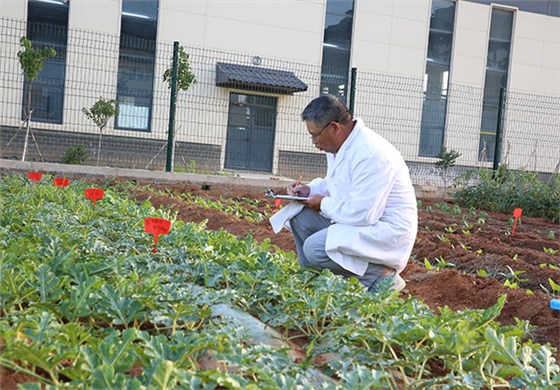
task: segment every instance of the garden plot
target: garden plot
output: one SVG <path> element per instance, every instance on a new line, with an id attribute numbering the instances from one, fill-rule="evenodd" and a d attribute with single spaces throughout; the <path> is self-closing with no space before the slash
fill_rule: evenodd
<path id="1" fill-rule="evenodd" d="M 484 215 L 470 210 L 452 213 L 443 206 L 422 206 L 419 238 L 413 260 L 405 273 L 409 288 L 400 296 L 367 294 L 358 282 L 298 269 L 290 234 L 273 235 L 266 219 L 275 205 L 262 197 L 264 189 L 210 187 L 207 191 L 188 184 L 156 188 L 116 182 L 96 184 L 105 189 L 105 196 L 94 206 L 83 194 L 92 183 L 70 182 L 68 187 L 56 188 L 46 178 L 35 183 L 18 176 L 0 177 L 0 251 L 2 310 L 0 321 L 2 380 L 35 381 L 50 385 L 133 388 L 316 388 L 391 388 L 442 384 L 475 388 L 505 385 L 529 388 L 555 388 L 560 384 L 559 367 L 553 360 L 553 347 L 536 344 L 553 341 L 540 325 L 534 330 L 513 321 L 514 315 L 525 321 L 548 316 L 548 327 L 558 329 L 558 316 L 541 306 L 557 292 L 543 279 L 536 288 L 533 271 L 550 272 L 551 280 L 558 282 L 557 226 L 538 220 L 522 219 L 513 238 L 506 235 L 511 226 L 508 216 Z M 248 329 L 213 313 L 211 308 L 221 305 L 241 309 L 281 333 L 292 348 L 287 350 L 256 342 Z M 492 252 L 492 231 L 508 248 L 523 235 L 542 235 L 544 262 L 532 265 L 533 254 Z M 494 265 L 485 267 L 459 260 L 459 249 L 490 259 L 503 256 L 527 265 L 526 269 Z M 170 232 L 160 238 L 153 253 L 153 236 L 144 231 L 144 219 L 155 217 L 172 221 Z M 529 298 L 539 310 L 527 318 L 513 313 L 516 299 Z M 464 214 L 472 225 L 470 234 L 452 232 Z M 490 240 L 485 246 L 462 240 L 462 235 Z M 429 243 L 457 250 L 433 255 Z M 427 214 L 445 225 L 442 231 L 427 222 Z M 318 385 L 321 374 L 331 379 Z M 450 307 L 434 311 L 440 304 Z"/>
<path id="2" fill-rule="evenodd" d="M 440 306 L 447 306 L 454 310 L 470 308 L 475 309 L 487 308 L 495 304 L 499 296 L 507 293 L 507 300 L 498 320 L 504 324 L 516 324 L 516 318 L 528 321 L 533 327 L 528 334 L 537 342 L 549 343 L 560 348 L 560 314 L 550 309 L 549 300 L 560 297 L 560 225 L 543 218 L 521 217 L 517 222 L 515 232 L 511 236 L 514 220 L 513 215 L 461 208 L 452 204 L 430 200 L 419 200 L 419 229 L 411 260 L 403 273 L 408 285 L 401 296 L 413 295 L 434 309 Z M 206 221 L 209 228 L 215 230 L 222 228 L 240 237 L 250 233 L 259 241 L 268 240 L 285 251 L 296 251 L 291 233 L 283 230 L 278 234 L 274 234 L 267 219 L 260 220 L 250 216 L 251 212 L 258 216 L 270 214 L 275 207 L 274 201 L 263 197 L 264 189 L 254 188 L 214 186 L 203 191 L 198 185 L 177 184 L 164 186 L 139 186 L 135 192 L 138 199 L 149 199 L 158 207 L 171 207 L 178 212 L 178 217 L 187 221 Z M 224 205 L 221 209 L 205 206 L 213 200 Z M 235 211 L 235 205 L 245 213 L 246 217 Z"/>

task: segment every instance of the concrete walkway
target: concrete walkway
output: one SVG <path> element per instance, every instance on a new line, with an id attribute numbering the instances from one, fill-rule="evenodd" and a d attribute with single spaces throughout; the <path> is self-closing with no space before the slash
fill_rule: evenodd
<path id="1" fill-rule="evenodd" d="M 269 174 L 265 174 L 234 172 L 214 175 L 204 174 L 181 173 L 122 168 L 106 167 L 98 167 L 78 165 L 71 165 L 55 163 L 25 162 L 10 160 L 0 159 L 0 171 L 6 172 L 21 173 L 32 171 L 68 177 L 73 179 L 104 178 L 120 178 L 150 181 L 154 183 L 175 182 L 185 182 L 199 184 L 216 184 L 246 186 L 271 187 L 286 187 L 292 179 Z"/>
<path id="2" fill-rule="evenodd" d="M 154 183 L 177 182 L 200 184 L 217 184 L 229 186 L 243 186 L 269 188 L 284 188 L 294 179 L 263 173 L 225 172 L 221 174 L 202 174 L 167 172 L 138 169 L 107 167 L 99 167 L 53 163 L 31 162 L 24 162 L 13 160 L 0 159 L 0 172 L 22 173 L 32 171 L 68 177 L 72 179 L 105 178 L 119 178 L 149 181 Z M 441 198 L 444 192 L 442 187 L 415 185 L 416 196 L 421 199 Z M 448 189 L 446 198 L 452 198 L 452 190 Z"/>

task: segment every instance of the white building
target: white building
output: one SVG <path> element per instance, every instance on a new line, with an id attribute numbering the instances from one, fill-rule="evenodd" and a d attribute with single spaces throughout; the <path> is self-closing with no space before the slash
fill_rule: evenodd
<path id="1" fill-rule="evenodd" d="M 20 151 L 18 141 L 8 144 L 9 139 L 21 139 L 22 110 L 26 94 L 17 55 L 21 36 L 57 49 L 58 56 L 47 61 L 33 88 L 33 128 L 42 149 L 59 150 L 46 156 L 61 155 L 76 142 L 92 146 L 99 132 L 80 110 L 91 105 L 100 97 L 117 100 L 121 111 L 104 132 L 105 140 L 103 160 L 106 164 L 142 167 L 152 161 L 167 141 L 169 113 L 169 91 L 161 76 L 170 65 L 173 41 L 178 41 L 190 56 L 191 68 L 199 81 L 186 92 L 179 93 L 176 122 L 177 165 L 187 150 L 186 160 L 219 169 L 262 171 L 289 175 L 302 170 L 309 172 L 325 163 L 309 141 L 298 115 L 309 100 L 324 92 L 340 95 L 366 123 L 393 142 L 411 165 L 433 164 L 442 146 L 462 152 L 458 165 L 491 167 L 495 151 L 508 166 L 552 173 L 558 167 L 560 152 L 560 6 L 558 0 L 430 0 L 272 0 L 250 1 L 228 0 L 1 0 L 0 5 L 0 100 L 1 158 L 14 158 Z M 495 150 L 497 123 L 502 123 L 502 141 Z M 351 98 L 352 68 L 356 68 L 355 95 Z M 503 109 L 499 110 L 500 88 L 504 88 Z"/>

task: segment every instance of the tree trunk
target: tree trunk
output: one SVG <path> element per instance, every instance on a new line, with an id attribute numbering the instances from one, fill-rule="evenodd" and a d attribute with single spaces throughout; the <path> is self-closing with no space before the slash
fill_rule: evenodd
<path id="1" fill-rule="evenodd" d="M 102 133 L 102 128 L 100 128 L 100 133 L 98 143 L 97 160 L 97 166 L 99 166 L 100 158 L 101 149 Z"/>
<path id="2" fill-rule="evenodd" d="M 26 132 L 22 157 L 22 162 L 25 161 L 26 156 L 28 147 L 28 143 L 30 130 L 31 114 L 31 100 L 32 84 L 29 80 L 28 82 L 29 88 L 28 94 L 27 111 L 27 123 Z"/>

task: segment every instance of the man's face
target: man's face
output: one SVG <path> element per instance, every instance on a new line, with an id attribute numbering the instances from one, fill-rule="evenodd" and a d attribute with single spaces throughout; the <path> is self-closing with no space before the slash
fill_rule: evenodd
<path id="1" fill-rule="evenodd" d="M 310 121 L 306 121 L 307 130 L 315 147 L 321 150 L 328 152 L 333 152 L 334 142 L 334 133 L 337 123 L 336 121 L 332 121 L 328 123 L 322 128 L 318 127 Z"/>

